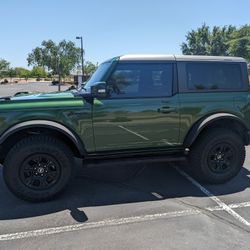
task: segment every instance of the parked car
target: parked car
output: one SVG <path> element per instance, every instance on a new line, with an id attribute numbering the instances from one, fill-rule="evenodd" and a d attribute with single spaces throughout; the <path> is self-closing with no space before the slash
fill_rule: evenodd
<path id="1" fill-rule="evenodd" d="M 20 95 L 13 97 L 0 99 L 0 132 L 1 158 L 4 179 L 8 187 L 16 196 L 29 201 L 41 201 L 50 199 L 64 190 L 71 178 L 75 167 L 74 158 L 80 158 L 85 166 L 90 162 L 123 160 L 125 162 L 132 162 L 136 159 L 152 161 L 178 161 L 188 159 L 194 176 L 199 179 L 211 183 L 223 183 L 235 176 L 242 167 L 245 157 L 245 146 L 249 144 L 250 110 L 249 82 L 246 62 L 243 58 L 229 57 L 142 55 L 126 55 L 111 59 L 101 64 L 82 89 L 57 93 Z"/>

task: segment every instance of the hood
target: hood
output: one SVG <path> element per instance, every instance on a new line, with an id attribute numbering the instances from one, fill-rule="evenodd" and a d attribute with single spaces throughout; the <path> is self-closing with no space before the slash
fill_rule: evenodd
<path id="1" fill-rule="evenodd" d="M 24 93 L 11 97 L 6 97 L 0 98 L 0 111 L 2 112 L 3 111 L 7 112 L 10 110 L 28 110 L 26 109 L 32 110 L 37 109 L 44 110 L 44 111 L 49 108 L 59 108 L 64 109 L 70 107 L 76 107 L 81 106 L 81 108 L 84 104 L 84 99 L 82 98 L 77 98 L 74 94 L 73 92 L 68 91 L 66 92 L 62 92 L 42 93 L 24 94 Z"/>
<path id="2" fill-rule="evenodd" d="M 10 96 L 10 100 L 15 101 L 32 100 L 49 99 L 73 98 L 74 96 L 72 92 L 70 91 L 66 91 L 68 92 L 60 92 L 42 93 L 35 93 L 23 94 L 21 93 L 15 96 L 11 97 Z"/>

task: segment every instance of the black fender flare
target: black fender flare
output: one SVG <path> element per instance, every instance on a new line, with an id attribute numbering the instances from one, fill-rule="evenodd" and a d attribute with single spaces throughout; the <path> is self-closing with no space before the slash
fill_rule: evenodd
<path id="1" fill-rule="evenodd" d="M 0 145 L 4 143 L 4 142 L 7 138 L 15 133 L 23 130 L 28 128 L 32 128 L 39 127 L 53 129 L 63 134 L 71 141 L 72 141 L 78 150 L 80 154 L 80 155 L 85 156 L 86 154 L 85 146 L 81 140 L 75 133 L 65 126 L 57 122 L 52 121 L 48 120 L 33 120 L 29 121 L 25 121 L 14 125 L 5 131 L 0 137 Z"/>
<path id="2" fill-rule="evenodd" d="M 204 128 L 216 121 L 223 120 L 221 119 L 226 119 L 235 121 L 241 125 L 246 131 L 247 133 L 248 129 L 248 128 L 244 121 L 237 116 L 233 114 L 227 113 L 216 113 L 199 120 L 194 124 L 187 134 L 184 140 L 183 146 L 186 148 L 190 147 L 197 138 Z"/>

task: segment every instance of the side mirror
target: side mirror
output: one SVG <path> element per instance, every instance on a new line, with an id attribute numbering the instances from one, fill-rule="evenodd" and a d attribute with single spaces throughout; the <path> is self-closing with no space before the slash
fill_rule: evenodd
<path id="1" fill-rule="evenodd" d="M 95 83 L 95 84 L 91 86 L 91 94 L 93 97 L 102 98 L 106 97 L 107 94 L 106 91 L 107 93 L 106 88 L 106 82 L 99 82 Z"/>

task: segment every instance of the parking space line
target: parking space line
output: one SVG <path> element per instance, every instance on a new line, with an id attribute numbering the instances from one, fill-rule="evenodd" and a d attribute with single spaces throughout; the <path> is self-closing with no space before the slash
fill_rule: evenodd
<path id="1" fill-rule="evenodd" d="M 37 230 L 22 232 L 15 233 L 5 234 L 0 235 L 0 241 L 14 240 L 27 238 L 40 236 L 51 235 L 61 233 L 76 231 L 87 229 L 104 227 L 107 226 L 111 226 L 127 224 L 139 222 L 148 221 L 159 219 L 173 218 L 178 217 L 198 214 L 202 212 L 197 209 L 188 209 L 190 210 L 185 210 L 170 212 L 153 214 L 131 217 L 115 219 L 109 219 L 96 222 L 82 223 L 74 225 L 63 226 L 59 227 L 41 229 Z"/>
<path id="2" fill-rule="evenodd" d="M 138 133 L 126 128 L 127 127 L 125 127 L 121 125 L 117 126 L 122 129 L 135 135 L 143 139 L 148 141 L 149 139 L 145 137 Z"/>
<path id="3" fill-rule="evenodd" d="M 203 214 L 203 211 L 198 209 L 187 209 L 189 210 L 171 211 L 173 212 L 160 213 L 144 215 L 132 217 L 128 217 L 115 219 L 108 219 L 100 221 L 83 223 L 58 227 L 48 228 L 29 231 L 5 234 L 0 235 L 0 241 L 16 240 L 21 239 L 42 236 L 70 232 L 88 229 L 104 227 L 111 226 L 121 225 L 139 222 L 143 222 L 155 220 L 160 219 L 168 219 L 172 218 Z M 250 202 L 244 202 L 242 203 L 231 204 L 227 207 L 234 208 L 239 208 L 250 207 Z M 224 211 L 225 209 L 220 206 L 216 206 L 212 207 L 203 208 L 208 211 Z"/>
<path id="4" fill-rule="evenodd" d="M 159 199 L 164 199 L 164 197 L 159 194 L 155 192 L 151 192 L 152 195 Z"/>
<path id="5" fill-rule="evenodd" d="M 192 184 L 198 188 L 206 195 L 215 202 L 217 203 L 217 205 L 225 211 L 232 216 L 237 220 L 243 224 L 247 226 L 250 226 L 250 223 L 237 213 L 230 207 L 223 202 L 217 197 L 199 183 L 194 179 L 186 173 L 179 168 L 177 167 L 174 168 L 184 177 L 189 180 Z"/>
<path id="6" fill-rule="evenodd" d="M 233 209 L 242 208 L 250 207 L 250 202 L 244 202 L 240 203 L 237 203 L 229 204 L 228 207 L 233 208 L 231 209 L 235 208 Z M 218 211 L 223 209 L 219 206 L 215 206 L 217 207 L 210 207 L 206 208 L 207 210 L 212 211 Z"/>

